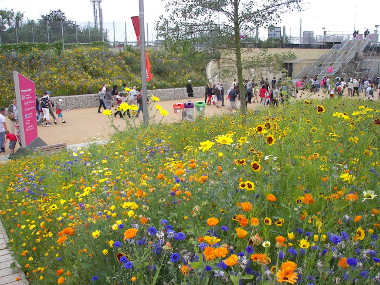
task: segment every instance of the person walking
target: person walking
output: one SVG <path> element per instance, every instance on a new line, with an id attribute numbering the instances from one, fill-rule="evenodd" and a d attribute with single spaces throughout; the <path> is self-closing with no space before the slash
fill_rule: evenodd
<path id="1" fill-rule="evenodd" d="M 103 91 L 103 87 L 102 87 L 100 88 L 99 89 L 98 96 L 99 102 L 98 113 L 101 113 L 101 108 L 103 107 L 105 111 L 107 109 L 104 102 L 105 98 L 105 91 Z"/>
<path id="2" fill-rule="evenodd" d="M 57 104 L 56 107 L 56 113 L 58 117 L 58 119 L 61 118 L 62 123 L 66 123 L 66 122 L 63 117 L 63 108 L 62 99 L 59 99 Z"/>
<path id="3" fill-rule="evenodd" d="M 8 130 L 6 124 L 4 114 L 5 116 L 5 109 L 6 108 L 2 107 L 0 109 L 0 153 L 6 152 L 5 151 L 5 132 Z"/>
<path id="4" fill-rule="evenodd" d="M 57 124 L 57 119 L 54 113 L 53 109 L 55 105 L 51 98 L 51 92 L 49 91 L 45 92 L 48 94 L 49 102 L 49 113 L 50 115 L 53 119 L 54 120 L 54 124 Z"/>
<path id="5" fill-rule="evenodd" d="M 106 109 L 111 110 L 112 106 L 112 101 L 113 99 L 112 94 L 109 88 L 107 86 L 104 99 L 104 103 L 106 107 Z"/>
<path id="6" fill-rule="evenodd" d="M 49 100 L 50 102 L 49 97 L 47 92 L 45 92 L 44 91 L 43 96 L 41 99 L 40 105 L 42 109 L 43 113 L 43 122 L 45 122 L 45 126 L 48 127 L 50 127 L 50 121 L 49 123 L 50 118 L 49 111 L 49 104 L 50 106 Z"/>
<path id="7" fill-rule="evenodd" d="M 188 81 L 188 82 L 186 86 L 186 89 L 188 97 L 189 100 L 194 97 L 193 87 L 191 82 L 193 81 L 189 80 Z"/>
<path id="8" fill-rule="evenodd" d="M 14 153 L 15 147 L 18 140 L 16 135 L 12 133 L 10 133 L 7 129 L 5 132 L 6 137 L 5 135 L 5 139 L 6 138 L 4 145 L 4 149 L 6 143 L 8 139 L 9 141 L 9 148 L 11 152 L 8 158 L 8 159 L 12 159 L 11 158 Z"/>
<path id="9" fill-rule="evenodd" d="M 18 122 L 18 109 L 16 103 L 16 99 L 13 99 L 11 104 L 8 106 L 8 117 L 10 121 L 10 128 L 12 133 L 16 132 L 15 131 L 15 124 L 19 123 Z"/>

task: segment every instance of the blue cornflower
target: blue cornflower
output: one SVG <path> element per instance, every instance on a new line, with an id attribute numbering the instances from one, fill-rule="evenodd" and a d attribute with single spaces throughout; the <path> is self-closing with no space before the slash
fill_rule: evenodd
<path id="1" fill-rule="evenodd" d="M 253 269 L 250 267 L 246 267 L 245 270 L 246 273 L 249 274 L 253 274 Z"/>
<path id="2" fill-rule="evenodd" d="M 202 242 L 197 246 L 203 250 L 208 246 L 207 243 Z"/>
<path id="3" fill-rule="evenodd" d="M 285 253 L 282 251 L 281 250 L 278 254 L 278 258 L 280 259 L 284 259 L 285 257 Z"/>
<path id="4" fill-rule="evenodd" d="M 354 258 L 347 258 L 347 264 L 349 264 L 351 266 L 356 266 L 357 264 L 357 260 Z"/>
<path id="5" fill-rule="evenodd" d="M 148 227 L 148 233 L 151 235 L 156 235 L 157 231 L 158 230 L 154 227 L 150 227 L 149 229 Z"/>
<path id="6" fill-rule="evenodd" d="M 303 229 L 299 228 L 296 228 L 296 232 L 299 234 L 302 234 L 303 233 Z"/>
<path id="7" fill-rule="evenodd" d="M 378 235 L 374 234 L 372 234 L 371 237 L 372 240 L 378 240 Z"/>
<path id="8" fill-rule="evenodd" d="M 124 266 L 123 264 L 124 268 L 129 269 L 133 268 L 133 263 L 130 261 L 129 260 L 128 262 L 124 263 Z"/>
<path id="9" fill-rule="evenodd" d="M 335 235 L 331 235 L 329 239 L 333 244 L 337 244 L 341 242 L 343 240 L 339 237 L 341 236 Z"/>
<path id="10" fill-rule="evenodd" d="M 137 245 L 141 246 L 147 244 L 146 239 L 147 238 L 141 238 L 141 239 L 137 241 Z"/>
<path id="11" fill-rule="evenodd" d="M 157 246 L 153 249 L 153 251 L 156 255 L 160 255 L 163 251 L 163 248 L 159 245 Z"/>
<path id="12" fill-rule="evenodd" d="M 356 254 L 359 254 L 357 255 L 361 254 L 361 249 L 357 248 L 355 250 Z"/>
<path id="13" fill-rule="evenodd" d="M 310 237 L 314 234 L 311 232 L 306 232 L 305 234 L 306 236 Z"/>
<path id="14" fill-rule="evenodd" d="M 206 266 L 205 267 L 205 271 L 209 271 L 208 272 L 212 270 L 212 267 L 208 265 Z"/>
<path id="15" fill-rule="evenodd" d="M 244 252 L 240 252 L 239 251 L 238 256 L 240 256 L 240 257 L 245 255 Z"/>
<path id="16" fill-rule="evenodd" d="M 223 231 L 228 231 L 228 227 L 226 226 L 222 226 L 219 228 Z"/>
<path id="17" fill-rule="evenodd" d="M 302 248 L 299 250 L 300 255 L 301 254 L 305 254 L 306 252 L 306 250 Z"/>
<path id="18" fill-rule="evenodd" d="M 166 231 L 172 231 L 173 229 L 174 228 L 170 225 L 166 225 L 165 228 Z"/>
<path id="19" fill-rule="evenodd" d="M 374 257 L 371 259 L 376 263 L 380 263 L 380 258 Z"/>
<path id="20" fill-rule="evenodd" d="M 345 240 L 348 240 L 349 236 L 345 231 L 343 231 L 340 233 L 341 237 Z"/>
<path id="21" fill-rule="evenodd" d="M 98 276 L 93 276 L 91 280 L 94 281 L 98 281 Z"/>
<path id="22" fill-rule="evenodd" d="M 173 238 L 175 234 L 175 231 L 171 230 L 168 230 L 167 233 L 168 238 Z"/>
<path id="23" fill-rule="evenodd" d="M 342 275 L 343 280 L 348 280 L 349 279 L 349 275 L 346 271 L 343 276 Z"/>
<path id="24" fill-rule="evenodd" d="M 368 250 L 367 249 L 366 254 L 372 256 L 376 256 L 377 252 L 374 250 Z"/>
<path id="25" fill-rule="evenodd" d="M 119 229 L 123 229 L 124 227 L 124 225 L 123 224 L 119 224 L 118 227 Z"/>
<path id="26" fill-rule="evenodd" d="M 184 233 L 180 232 L 179 232 L 175 234 L 174 237 L 175 240 L 183 240 L 187 237 L 186 236 Z"/>
<path id="27" fill-rule="evenodd" d="M 115 241 L 113 245 L 113 246 L 117 248 L 121 246 L 121 242 L 119 241 Z"/>
<path id="28" fill-rule="evenodd" d="M 226 265 L 223 261 L 219 263 L 215 266 L 225 270 L 228 269 L 228 265 L 227 264 Z"/>
<path id="29" fill-rule="evenodd" d="M 293 255 L 297 255 L 297 250 L 292 247 L 291 246 L 288 250 L 288 254 L 289 253 Z"/>
<path id="30" fill-rule="evenodd" d="M 164 219 L 163 218 L 160 222 L 162 223 L 160 224 L 167 225 L 168 223 L 168 221 Z"/>
<path id="31" fill-rule="evenodd" d="M 128 262 L 128 258 L 126 256 L 122 256 L 121 258 L 120 256 L 120 262 L 124 263 Z"/>
<path id="32" fill-rule="evenodd" d="M 329 251 L 327 249 L 323 249 L 321 253 L 322 256 L 327 255 L 325 254 Z"/>
<path id="33" fill-rule="evenodd" d="M 369 275 L 368 271 L 361 271 L 360 276 L 363 277 L 367 278 Z"/>
<path id="34" fill-rule="evenodd" d="M 247 246 L 245 249 L 246 253 L 249 254 L 253 254 L 254 250 L 251 246 Z"/>
<path id="35" fill-rule="evenodd" d="M 173 253 L 170 257 L 170 261 L 174 263 L 175 263 L 179 262 L 181 258 L 180 254 L 176 253 Z"/>

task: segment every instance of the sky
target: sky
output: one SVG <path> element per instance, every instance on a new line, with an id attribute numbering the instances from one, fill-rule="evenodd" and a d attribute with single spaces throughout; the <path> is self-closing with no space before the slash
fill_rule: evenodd
<path id="1" fill-rule="evenodd" d="M 322 35 L 325 30 L 327 34 L 340 33 L 353 34 L 354 28 L 362 34 L 367 27 L 372 33 L 375 29 L 375 25 L 380 25 L 380 19 L 378 19 L 379 7 L 373 6 L 377 0 L 364 0 L 360 1 L 348 0 L 301 0 L 305 3 L 303 12 L 293 12 L 290 14 L 283 14 L 282 21 L 277 26 L 281 27 L 285 26 L 286 34 L 293 37 L 300 37 L 300 23 L 302 20 L 302 31 L 314 31 L 315 35 Z M 91 0 L 64 0 L 60 1 L 56 0 L 0 0 L 0 9 L 12 9 L 24 13 L 24 16 L 29 19 L 38 19 L 42 15 L 46 15 L 51 11 L 59 9 L 64 12 L 67 18 L 80 24 L 88 22 L 93 22 L 93 12 Z M 125 37 L 125 22 L 127 27 L 127 41 L 136 41 L 130 17 L 139 15 L 139 0 L 102 0 L 102 8 L 103 12 L 104 26 L 109 32 L 109 39 L 113 41 L 113 22 L 115 22 L 116 32 L 116 40 L 124 41 Z M 149 40 L 156 39 L 154 28 L 157 21 L 160 15 L 164 14 L 164 6 L 161 0 L 144 0 L 145 16 L 145 21 L 148 25 L 148 32 Z M 260 28 L 260 38 L 265 39 L 267 36 L 267 31 Z"/>

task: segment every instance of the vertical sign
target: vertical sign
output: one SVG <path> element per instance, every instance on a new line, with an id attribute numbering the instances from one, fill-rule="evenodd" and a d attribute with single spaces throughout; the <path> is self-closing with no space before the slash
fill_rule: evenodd
<path id="1" fill-rule="evenodd" d="M 25 77 L 18 72 L 14 71 L 14 79 L 16 98 L 18 113 L 19 128 L 20 132 L 22 147 L 26 147 L 38 137 L 37 126 L 36 111 L 36 107 L 35 86 L 34 82 Z"/>
<path id="2" fill-rule="evenodd" d="M 139 17 L 137 16 L 133 16 L 135 17 L 131 17 L 133 26 L 136 34 L 138 46 L 140 47 L 141 45 L 140 32 L 140 28 Z M 146 59 L 146 80 L 149 82 L 152 78 L 153 80 L 153 74 L 152 74 L 150 61 L 147 53 L 145 53 Z"/>

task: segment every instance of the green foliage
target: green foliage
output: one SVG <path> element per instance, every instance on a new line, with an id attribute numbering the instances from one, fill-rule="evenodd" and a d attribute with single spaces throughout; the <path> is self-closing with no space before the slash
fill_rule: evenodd
<path id="1" fill-rule="evenodd" d="M 106 82 L 109 86 L 116 85 L 120 86 L 124 83 L 130 86 L 141 84 L 140 73 L 140 53 L 138 49 L 128 46 L 124 51 L 116 52 L 104 47 L 104 43 L 94 43 L 94 47 L 73 46 L 69 49 L 62 50 L 62 42 L 58 42 L 51 45 L 43 44 L 30 44 L 2 45 L 4 48 L 0 55 L 3 71 L 0 76 L 0 105 L 7 106 L 14 96 L 13 77 L 12 71 L 16 70 L 35 82 L 37 95 L 49 89 L 54 95 L 72 95 L 96 93 L 100 87 Z M 184 87 L 188 79 L 192 79 L 195 86 L 204 85 L 205 67 L 211 56 L 205 53 L 196 52 L 190 53 L 160 50 L 148 50 L 150 57 L 154 79 L 148 83 L 148 89 Z"/>
<path id="2" fill-rule="evenodd" d="M 248 114 L 243 125 L 240 116 L 226 115 L 189 123 L 130 128 L 125 132 L 119 132 L 104 146 L 92 145 L 87 149 L 47 156 L 29 156 L 0 167 L 0 216 L 9 236 L 11 248 L 17 261 L 26 272 L 31 284 L 56 284 L 63 280 L 65 284 L 245 284 L 273 284 L 277 282 L 279 273 L 294 274 L 299 284 L 333 284 L 344 278 L 347 283 L 375 284 L 378 277 L 379 193 L 380 188 L 379 133 L 379 103 L 333 99 L 321 101 L 297 101 L 284 107 L 260 109 Z M 346 257 L 360 261 L 360 266 L 344 263 Z M 282 268 L 285 261 L 291 261 L 294 267 L 286 270 Z M 255 187 L 247 187 L 248 182 Z"/>

